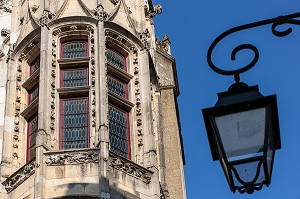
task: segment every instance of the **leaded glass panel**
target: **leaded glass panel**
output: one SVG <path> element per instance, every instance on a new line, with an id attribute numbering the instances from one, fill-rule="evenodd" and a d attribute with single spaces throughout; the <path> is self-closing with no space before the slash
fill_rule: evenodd
<path id="1" fill-rule="evenodd" d="M 79 41 L 75 42 L 72 42 L 63 44 L 63 58 L 76 58 L 87 57 L 87 43 L 83 41 Z"/>
<path id="2" fill-rule="evenodd" d="M 63 100 L 62 109 L 62 148 L 64 149 L 77 148 L 84 148 L 88 147 L 88 103 L 87 105 L 88 100 L 86 98 L 84 99 L 77 99 Z"/>
<path id="3" fill-rule="evenodd" d="M 32 118 L 29 122 L 28 139 L 29 139 L 28 144 L 28 161 L 29 161 L 36 157 L 36 153 L 35 149 L 36 143 L 36 137 L 38 129 L 38 117 L 36 114 L 36 116 Z"/>
<path id="4" fill-rule="evenodd" d="M 39 95 L 39 87 L 38 84 L 35 88 L 30 91 L 30 103 L 34 101 Z"/>
<path id="5" fill-rule="evenodd" d="M 125 58 L 123 56 L 116 52 L 109 49 L 108 49 L 106 53 L 106 56 L 108 63 L 115 67 L 120 69 L 126 71 Z"/>
<path id="6" fill-rule="evenodd" d="M 109 106 L 109 129 L 110 149 L 111 151 L 125 158 L 128 158 L 128 148 L 129 150 L 128 143 L 128 134 L 127 117 L 127 113 L 110 105 Z"/>
<path id="7" fill-rule="evenodd" d="M 87 85 L 87 69 L 74 69 L 70 70 L 63 70 L 63 78 L 62 87 L 74 87 L 83 86 Z"/>
<path id="8" fill-rule="evenodd" d="M 37 58 L 31 63 L 30 68 L 30 75 L 34 73 L 36 70 L 40 68 L 40 57 Z"/>
<path id="9" fill-rule="evenodd" d="M 126 93 L 127 85 L 122 82 L 121 81 L 116 79 L 109 76 L 108 77 L 108 90 L 117 95 L 121 97 L 126 98 Z"/>

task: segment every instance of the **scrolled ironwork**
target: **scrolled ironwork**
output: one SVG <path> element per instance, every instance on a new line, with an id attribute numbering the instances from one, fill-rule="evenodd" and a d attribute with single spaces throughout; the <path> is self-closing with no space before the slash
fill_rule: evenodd
<path id="1" fill-rule="evenodd" d="M 243 25 L 238 26 L 230 29 L 226 31 L 220 35 L 213 41 L 208 50 L 207 55 L 207 62 L 211 69 L 217 73 L 223 75 L 235 76 L 235 81 L 238 82 L 239 80 L 239 75 L 251 69 L 258 61 L 259 57 L 259 53 L 258 48 L 251 44 L 242 44 L 234 48 L 231 54 L 231 60 L 235 62 L 237 53 L 243 50 L 249 50 L 253 52 L 254 56 L 250 62 L 244 66 L 238 69 L 234 70 L 224 70 L 218 67 L 213 63 L 212 58 L 212 53 L 217 44 L 226 37 L 236 32 L 254 28 L 270 24 L 272 24 L 271 31 L 272 29 L 272 34 L 278 37 L 283 37 L 289 35 L 292 31 L 292 27 L 282 31 L 277 30 L 276 28 L 281 25 L 287 24 L 300 25 L 300 20 L 294 19 L 300 17 L 300 12 L 296 13 L 290 14 L 289 15 L 281 16 L 264 20 Z"/>

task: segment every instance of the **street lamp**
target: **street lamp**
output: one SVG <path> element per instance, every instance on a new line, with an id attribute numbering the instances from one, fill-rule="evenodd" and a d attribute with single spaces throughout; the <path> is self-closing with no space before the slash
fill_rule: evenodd
<path id="1" fill-rule="evenodd" d="M 290 28 L 280 31 L 276 28 L 284 24 L 300 25 L 300 20 L 294 19 L 300 17 L 300 12 L 293 14 L 277 17 L 243 25 L 232 28 L 219 35 L 212 43 L 207 52 L 207 60 L 208 64 L 213 71 L 222 75 L 230 75 L 234 76 L 235 82 L 226 92 L 218 93 L 218 100 L 214 107 L 208 108 L 202 110 L 213 160 L 219 160 L 221 164 L 227 180 L 229 184 L 231 191 L 235 192 L 237 190 L 241 193 L 246 193 L 251 194 L 256 190 L 261 190 L 264 185 L 268 186 L 270 184 L 274 159 L 275 150 L 281 148 L 276 95 L 264 96 L 259 92 L 258 86 L 253 86 L 249 87 L 247 84 L 240 82 L 240 74 L 245 72 L 252 68 L 258 61 L 259 55 L 258 49 L 253 44 L 242 44 L 233 49 L 231 55 L 232 62 L 236 59 L 236 55 L 241 51 L 246 50 L 252 52 L 254 56 L 252 60 L 242 68 L 234 70 L 224 70 L 216 66 L 212 60 L 212 53 L 217 44 L 227 36 L 240 31 L 270 24 L 272 32 L 275 36 L 282 37 L 289 35 L 293 30 Z"/>
<path id="2" fill-rule="evenodd" d="M 237 189 L 241 193 L 246 193 L 251 194 L 256 190 L 260 190 L 262 186 L 270 184 L 275 151 L 281 147 L 280 139 L 278 118 L 276 96 L 274 95 L 264 97 L 259 91 L 257 86 L 250 87 L 244 83 L 238 82 L 231 86 L 227 92 L 219 93 L 217 103 L 213 108 L 202 109 L 213 160 L 219 160 L 221 164 L 230 188 L 234 193 Z"/>

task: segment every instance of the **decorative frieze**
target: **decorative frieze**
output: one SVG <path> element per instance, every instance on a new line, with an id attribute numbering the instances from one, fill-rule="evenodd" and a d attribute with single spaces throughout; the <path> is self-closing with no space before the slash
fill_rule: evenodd
<path id="1" fill-rule="evenodd" d="M 137 49 L 133 43 L 127 38 L 123 36 L 117 32 L 114 31 L 109 29 L 106 29 L 105 31 L 106 41 L 108 41 L 112 43 L 117 44 L 122 48 L 126 49 L 128 51 L 136 51 L 137 53 Z"/>
<path id="2" fill-rule="evenodd" d="M 50 94 L 51 98 L 50 105 L 50 128 L 52 136 L 54 135 L 55 131 L 55 127 L 56 121 L 55 123 L 56 117 L 56 103 L 55 99 L 56 87 L 56 62 L 57 58 L 56 49 L 57 45 L 56 44 L 56 35 L 62 30 L 58 29 L 56 29 L 53 31 L 52 44 L 52 56 L 51 61 L 52 59 L 51 68 L 51 78 L 50 76 L 51 82 L 51 89 Z"/>
<path id="3" fill-rule="evenodd" d="M 11 191 L 23 182 L 32 175 L 35 171 L 35 167 L 36 163 L 35 160 L 34 160 L 29 163 L 21 168 L 13 174 L 2 183 L 4 186 L 7 192 L 9 192 Z"/>
<path id="4" fill-rule="evenodd" d="M 151 181 L 151 177 L 153 173 L 145 168 L 132 162 L 131 161 L 120 157 L 114 154 L 110 153 L 109 160 L 109 166 L 110 166 L 115 169 L 125 173 L 138 179 L 140 179 L 147 184 L 149 184 Z"/>
<path id="5" fill-rule="evenodd" d="M 150 37 L 150 34 L 148 29 L 145 29 L 145 31 L 141 33 L 140 34 L 140 38 L 144 46 L 144 49 L 149 49 L 150 48 L 149 43 L 149 41 L 148 41 Z"/>
<path id="6" fill-rule="evenodd" d="M 75 151 L 61 152 L 54 153 L 52 152 L 48 154 L 46 154 L 46 160 L 45 162 L 47 166 L 61 165 L 70 164 L 77 164 L 94 163 L 98 163 L 99 161 L 99 150 L 87 149 L 83 151 Z"/>
<path id="7" fill-rule="evenodd" d="M 133 64 L 137 66 L 134 67 L 134 73 L 135 81 L 134 79 L 135 89 L 135 101 L 136 109 L 135 107 L 136 121 L 136 125 L 138 141 L 138 147 L 144 146 L 143 145 L 143 140 L 142 123 L 143 125 L 142 118 L 142 113 L 140 89 L 139 70 L 138 65 L 136 65 L 138 63 L 137 58 L 137 50 L 136 48 L 132 48 L 133 56 L 134 61 Z"/>

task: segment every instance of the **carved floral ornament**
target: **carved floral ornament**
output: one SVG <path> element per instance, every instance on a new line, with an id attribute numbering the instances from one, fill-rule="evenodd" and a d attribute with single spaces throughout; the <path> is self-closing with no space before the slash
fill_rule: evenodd
<path id="1" fill-rule="evenodd" d="M 4 186 L 6 190 L 6 191 L 10 192 L 11 191 L 28 178 L 35 172 L 36 163 L 37 162 L 33 161 L 21 168 L 7 179 L 2 183 Z"/>
<path id="2" fill-rule="evenodd" d="M 110 166 L 115 169 L 123 172 L 136 178 L 140 179 L 147 184 L 149 184 L 151 181 L 151 177 L 153 173 L 150 171 L 130 161 L 129 160 L 118 157 L 115 155 L 110 154 L 109 162 L 109 166 Z"/>
<path id="3" fill-rule="evenodd" d="M 98 151 L 92 150 L 88 150 L 86 151 L 76 151 L 65 153 L 60 153 L 48 155 L 45 162 L 47 166 L 61 165 L 70 164 L 77 164 L 94 163 L 98 163 L 99 159 L 98 160 L 99 153 Z"/>

